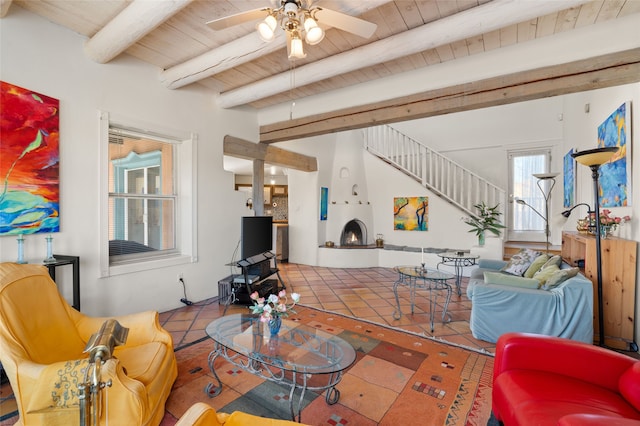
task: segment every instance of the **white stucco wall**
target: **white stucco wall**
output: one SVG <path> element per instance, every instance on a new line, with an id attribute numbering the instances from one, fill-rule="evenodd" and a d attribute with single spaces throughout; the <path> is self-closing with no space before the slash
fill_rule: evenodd
<path id="1" fill-rule="evenodd" d="M 240 216 L 246 212 L 244 197 L 233 190 L 233 176 L 222 169 L 222 143 L 225 133 L 250 140 L 257 140 L 258 129 L 255 114 L 223 110 L 216 107 L 213 93 L 188 87 L 180 90 L 167 90 L 157 80 L 158 69 L 123 54 L 107 65 L 96 64 L 83 55 L 83 37 L 38 17 L 14 5 L 7 16 L 0 21 L 0 78 L 4 81 L 42 93 L 60 100 L 60 180 L 61 232 L 54 234 L 54 253 L 77 255 L 81 257 L 81 310 L 92 315 L 113 315 L 149 309 L 163 311 L 180 306 L 183 289 L 177 281 L 177 273 L 183 273 L 189 299 L 196 301 L 217 295 L 217 281 L 230 273 L 226 263 L 230 262 L 240 234 Z M 99 110 L 108 111 L 125 118 L 182 134 L 196 133 L 198 137 L 198 183 L 197 206 L 199 250 L 199 262 L 99 279 Z M 25 236 L 25 257 L 32 262 L 40 262 L 46 255 L 45 235 L 35 234 Z M 0 237 L 0 261 L 13 261 L 18 257 L 15 237 Z M 58 272 L 65 296 L 71 295 L 70 271 L 60 267 Z"/>

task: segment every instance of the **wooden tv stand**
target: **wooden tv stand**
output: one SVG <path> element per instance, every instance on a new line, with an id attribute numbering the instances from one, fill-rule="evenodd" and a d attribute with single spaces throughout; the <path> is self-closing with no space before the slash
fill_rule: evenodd
<path id="1" fill-rule="evenodd" d="M 634 339 L 636 287 L 636 268 L 637 242 L 615 237 L 609 237 L 601 240 L 602 264 L 602 277 L 604 316 L 605 345 L 619 349 L 637 351 L 638 347 Z M 565 231 L 562 235 L 562 259 L 572 266 L 579 266 L 583 274 L 592 281 L 594 288 L 594 334 L 599 335 L 597 316 L 598 297 L 597 292 L 596 240 L 594 235 Z"/>

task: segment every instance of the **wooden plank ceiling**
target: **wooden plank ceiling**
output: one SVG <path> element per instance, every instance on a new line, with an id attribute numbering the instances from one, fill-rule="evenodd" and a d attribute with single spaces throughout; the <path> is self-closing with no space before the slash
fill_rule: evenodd
<path id="1" fill-rule="evenodd" d="M 473 24 L 514 5 L 508 0 L 395 0 L 319 0 L 313 4 L 359 17 L 377 25 L 377 30 L 370 40 L 336 29 L 327 29 L 324 41 L 314 46 L 305 46 L 306 58 L 289 62 L 283 37 L 276 40 L 274 45 L 262 42 L 255 34 L 255 21 L 219 31 L 211 30 L 205 22 L 258 7 L 273 7 L 272 0 L 182 0 L 146 2 L 138 0 L 0 0 L 0 13 L 10 17 L 12 7 L 21 7 L 87 37 L 85 48 L 88 56 L 99 62 L 108 62 L 123 51 L 162 70 L 157 84 L 176 90 L 183 84 L 201 85 L 221 93 L 225 108 L 246 104 L 258 109 L 403 72 L 457 59 L 640 12 L 640 0 L 553 1 L 521 2 L 518 7 L 531 9 L 522 14 L 526 19 L 520 20 L 517 14 L 501 17 L 489 31 L 482 31 L 487 26 Z M 439 23 L 443 25 L 438 37 L 413 37 L 409 47 L 412 52 L 396 58 L 384 49 L 384 44 L 412 29 L 430 28 Z M 264 94 L 256 83 L 269 78 L 278 93 L 245 100 L 230 95 L 242 91 Z M 339 65 L 327 60 L 344 52 Z M 538 12 L 525 4 L 547 5 Z M 316 64 L 314 71 L 304 74 L 305 65 Z M 305 84 L 297 84 L 291 75 L 304 77 Z M 341 71 L 343 62 L 353 64 Z M 296 73 L 289 72 L 295 66 Z"/>

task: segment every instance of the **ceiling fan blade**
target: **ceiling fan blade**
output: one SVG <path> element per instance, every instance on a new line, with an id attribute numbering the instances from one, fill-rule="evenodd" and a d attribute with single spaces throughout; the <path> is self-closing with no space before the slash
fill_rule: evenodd
<path id="1" fill-rule="evenodd" d="M 206 25 L 215 30 L 221 30 L 251 21 L 265 18 L 270 13 L 271 9 L 269 8 L 260 8 L 242 12 L 206 22 Z"/>
<path id="2" fill-rule="evenodd" d="M 323 24 L 343 30 L 364 38 L 369 38 L 373 35 L 377 28 L 376 24 L 366 21 L 356 17 L 332 10 L 319 7 L 313 8 L 313 16 L 317 19 L 318 23 Z"/>

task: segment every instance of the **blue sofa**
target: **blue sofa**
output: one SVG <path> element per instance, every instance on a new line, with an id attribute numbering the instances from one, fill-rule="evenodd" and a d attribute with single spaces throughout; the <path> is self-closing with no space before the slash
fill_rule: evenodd
<path id="1" fill-rule="evenodd" d="M 472 303 L 470 326 L 473 336 L 477 339 L 489 342 L 496 342 L 501 335 L 508 332 L 522 332 L 561 337 L 593 344 L 593 284 L 580 273 L 562 282 L 556 287 L 549 290 L 534 288 L 527 288 L 519 284 L 511 285 L 506 282 L 501 284 L 484 282 L 485 272 L 491 272 L 488 276 L 495 277 L 497 272 L 508 263 L 504 261 L 480 259 L 477 269 L 472 271 L 466 293 Z M 531 279 L 512 276 L 504 279 L 526 283 Z M 567 268 L 566 263 L 562 268 Z"/>

